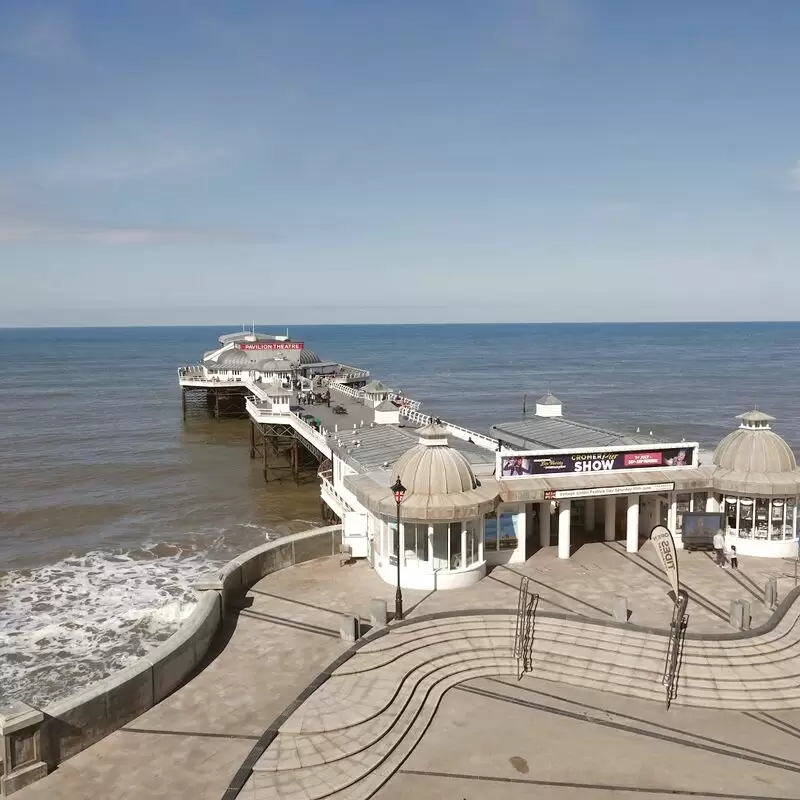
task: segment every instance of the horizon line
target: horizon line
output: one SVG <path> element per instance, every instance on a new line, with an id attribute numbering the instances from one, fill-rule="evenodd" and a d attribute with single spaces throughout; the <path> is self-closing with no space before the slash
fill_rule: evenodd
<path id="1" fill-rule="evenodd" d="M 715 320 L 689 319 L 685 320 L 633 320 L 605 321 L 598 320 L 586 321 L 511 321 L 497 322 L 487 321 L 465 322 L 382 322 L 312 323 L 284 322 L 267 325 L 256 323 L 256 327 L 284 328 L 289 327 L 309 328 L 336 327 L 434 327 L 501 326 L 539 326 L 562 325 L 579 326 L 602 325 L 677 325 L 685 324 L 722 325 L 770 325 L 799 324 L 800 320 Z M 165 324 L 118 324 L 92 325 L 74 324 L 21 326 L 0 323 L 0 330 L 71 330 L 106 329 L 189 328 L 239 328 L 243 323 Z"/>

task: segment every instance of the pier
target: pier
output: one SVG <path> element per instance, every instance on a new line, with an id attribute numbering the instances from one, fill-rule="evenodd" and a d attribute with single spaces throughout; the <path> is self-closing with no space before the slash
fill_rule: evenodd
<path id="1" fill-rule="evenodd" d="M 220 337 L 221 348 L 205 354 L 202 364 L 179 370 L 184 415 L 189 391 L 205 391 L 205 405 L 216 418 L 235 412 L 250 421 L 249 458 L 258 462 L 265 480 L 319 481 L 322 519 L 343 525 L 342 548 L 355 558 L 366 558 L 385 581 L 416 589 L 459 588 L 481 580 L 494 565 L 523 563 L 541 548 L 557 547 L 558 558 L 568 559 L 586 543 L 624 541 L 627 553 L 636 553 L 657 524 L 672 530 L 676 547 L 690 546 L 711 547 L 703 531 L 721 530 L 739 554 L 786 558 L 797 556 L 800 474 L 790 447 L 771 430 L 772 417 L 756 410 L 739 415 L 740 425 L 711 455 L 696 442 L 661 439 L 652 432 L 621 433 L 567 418 L 560 400 L 548 391 L 522 419 L 487 423 L 485 431 L 473 430 L 423 410 L 420 402 L 385 384 L 360 367 L 322 360 L 301 341 L 247 331 Z M 399 500 L 390 488 L 399 479 L 402 492 Z M 756 466 L 741 453 L 759 453 Z"/>

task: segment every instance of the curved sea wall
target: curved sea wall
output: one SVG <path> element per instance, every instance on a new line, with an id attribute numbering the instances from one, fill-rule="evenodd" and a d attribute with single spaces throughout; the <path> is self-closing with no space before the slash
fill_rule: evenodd
<path id="1" fill-rule="evenodd" d="M 338 553 L 341 541 L 341 525 L 332 525 L 288 536 L 250 550 L 230 562 L 217 572 L 206 576 L 196 585 L 200 600 L 193 612 L 172 636 L 134 664 L 81 691 L 38 710 L 19 703 L 13 706 L 20 724 L 27 715 L 31 723 L 21 727 L 11 724 L 4 737 L 23 735 L 36 741 L 37 747 L 27 748 L 31 757 L 22 762 L 3 765 L 0 756 L 0 782 L 12 780 L 16 772 L 30 772 L 31 767 L 45 764 L 50 769 L 126 724 L 152 707 L 182 685 L 202 663 L 224 616 L 226 607 L 241 596 L 260 579 L 273 572 L 298 563 Z"/>

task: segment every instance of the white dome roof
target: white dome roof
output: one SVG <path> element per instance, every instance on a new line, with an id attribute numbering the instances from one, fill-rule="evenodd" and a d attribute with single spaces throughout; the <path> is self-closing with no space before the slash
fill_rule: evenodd
<path id="1" fill-rule="evenodd" d="M 419 429 L 420 442 L 401 456 L 392 468 L 392 474 L 398 476 L 405 487 L 408 495 L 436 496 L 461 494 L 475 489 L 478 484 L 470 464 L 462 453 L 449 446 L 446 431 L 442 426 L 431 424 Z"/>
<path id="2" fill-rule="evenodd" d="M 741 427 L 731 433 L 722 440 L 714 452 L 713 463 L 720 468 L 738 473 L 753 473 L 770 474 L 792 472 L 797 470 L 796 458 L 789 444 L 771 429 L 769 424 L 774 418 L 760 411 L 754 410 L 738 416 L 741 421 Z"/>

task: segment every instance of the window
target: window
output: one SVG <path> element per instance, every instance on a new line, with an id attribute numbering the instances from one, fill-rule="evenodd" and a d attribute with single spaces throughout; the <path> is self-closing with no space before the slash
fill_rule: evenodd
<path id="1" fill-rule="evenodd" d="M 676 500 L 676 507 L 677 511 L 676 518 L 676 532 L 681 532 L 683 525 L 683 515 L 691 510 L 691 494 L 685 493 L 678 493 Z"/>
<path id="2" fill-rule="evenodd" d="M 770 538 L 774 540 L 779 540 L 784 538 L 784 516 L 786 507 L 786 503 L 784 499 L 772 499 L 771 504 L 770 525 L 771 529 Z"/>
<path id="3" fill-rule="evenodd" d="M 522 517 L 519 513 L 501 513 L 499 516 L 499 550 L 517 549 L 518 541 L 518 527 L 521 523 Z"/>
<path id="4" fill-rule="evenodd" d="M 484 529 L 484 545 L 485 551 L 493 551 L 497 550 L 498 531 L 498 522 L 496 512 L 491 512 L 485 516 Z"/>
<path id="5" fill-rule="evenodd" d="M 770 502 L 768 499 L 758 498 L 755 505 L 756 511 L 754 534 L 754 538 L 759 539 L 768 539 L 769 512 Z"/>
<path id="6" fill-rule="evenodd" d="M 754 516 L 754 504 L 752 498 L 741 498 L 739 502 L 740 504 L 740 515 L 739 536 L 743 538 L 753 538 Z"/>
<path id="7" fill-rule="evenodd" d="M 704 492 L 693 493 L 692 502 L 692 512 L 706 512 L 707 504 L 708 493 Z"/>
<path id="8" fill-rule="evenodd" d="M 397 533 L 397 522 L 390 522 L 387 527 L 388 541 L 387 554 L 391 555 L 395 559 L 396 559 L 398 553 L 399 543 Z M 390 563 L 396 564 L 396 560 L 395 560 Z"/>
<path id="9" fill-rule="evenodd" d="M 726 524 L 728 531 L 737 531 L 737 498 L 729 496 L 724 499 L 724 506 L 720 506 L 724 511 L 726 519 Z"/>
<path id="10" fill-rule="evenodd" d="M 463 562 L 461 550 L 461 533 L 462 527 L 461 523 L 450 523 L 449 528 L 449 561 L 450 569 L 459 569 L 463 566 Z"/>
<path id="11" fill-rule="evenodd" d="M 435 523 L 433 526 L 433 563 L 434 569 L 448 569 L 448 545 L 449 525 L 446 523 Z"/>
<path id="12" fill-rule="evenodd" d="M 470 520 L 465 523 L 466 537 L 466 551 L 465 555 L 466 561 L 466 567 L 478 560 L 478 520 Z"/>
<path id="13" fill-rule="evenodd" d="M 404 543 L 406 559 L 406 563 L 414 560 L 422 562 L 428 562 L 428 524 L 404 524 L 403 528 L 404 532 Z"/>

